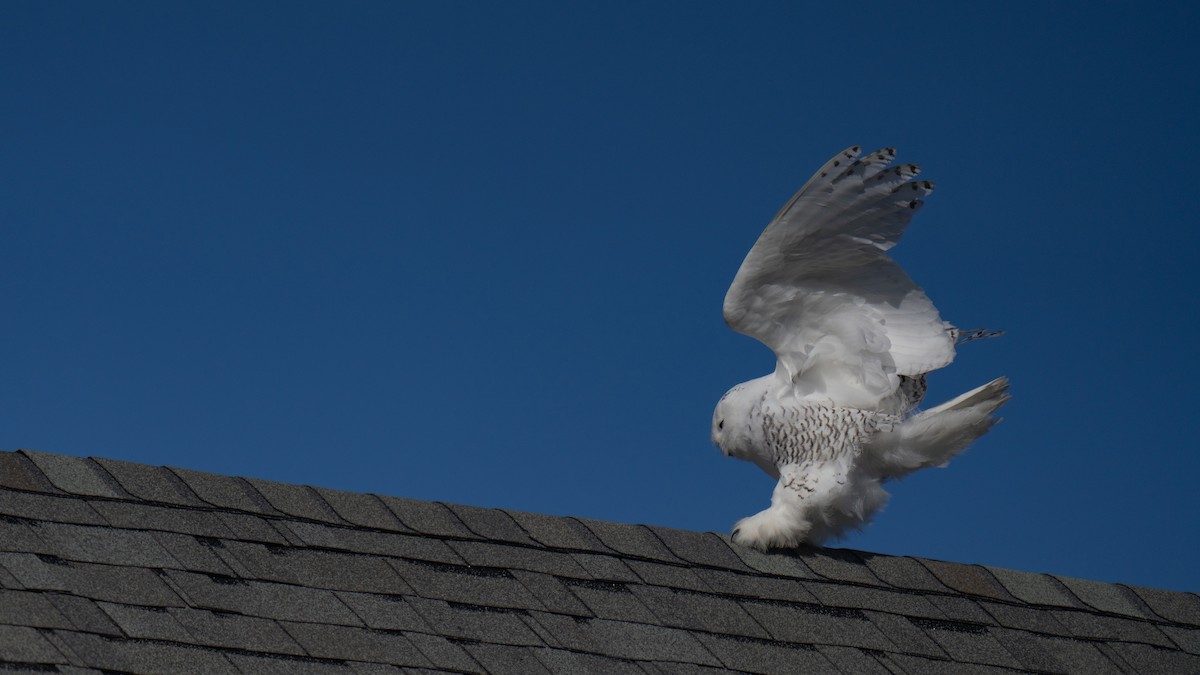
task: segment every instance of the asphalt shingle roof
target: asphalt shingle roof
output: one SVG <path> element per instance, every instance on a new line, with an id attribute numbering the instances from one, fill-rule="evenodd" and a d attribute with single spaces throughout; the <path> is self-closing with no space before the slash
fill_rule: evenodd
<path id="1" fill-rule="evenodd" d="M 765 554 L 734 545 L 723 535 L 418 501 L 208 474 L 187 470 L 21 451 L 0 453 L 0 670 L 173 673 L 388 673 L 434 671 L 514 673 L 713 673 L 731 670 L 759 673 L 1077 673 L 1200 672 L 1200 599 L 1197 595 L 961 564 L 832 549 Z"/>

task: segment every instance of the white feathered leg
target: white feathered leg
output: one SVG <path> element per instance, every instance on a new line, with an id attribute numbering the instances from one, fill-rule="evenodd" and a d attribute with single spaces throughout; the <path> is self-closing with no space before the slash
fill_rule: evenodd
<path id="1" fill-rule="evenodd" d="M 852 467 L 847 457 L 831 461 L 790 464 L 780 467 L 780 478 L 773 493 L 771 508 L 739 521 L 734 525 L 733 540 L 737 543 L 763 550 L 774 548 L 794 548 L 803 543 L 818 545 L 830 538 L 840 537 L 847 529 L 862 527 L 885 504 L 889 496 L 880 486 L 878 480 Z"/>
<path id="2" fill-rule="evenodd" d="M 786 472 L 789 467 L 785 467 L 773 493 L 770 507 L 752 516 L 739 520 L 734 526 L 732 538 L 735 543 L 765 551 L 772 548 L 795 548 L 806 541 L 811 525 L 805 515 L 807 508 L 803 498 L 804 492 L 799 492 L 789 484 Z"/>

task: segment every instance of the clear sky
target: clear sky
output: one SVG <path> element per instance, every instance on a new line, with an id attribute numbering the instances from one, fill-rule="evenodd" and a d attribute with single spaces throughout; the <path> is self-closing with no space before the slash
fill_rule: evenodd
<path id="1" fill-rule="evenodd" d="M 5 2 L 0 22 L 0 444 L 426 499 L 720 532 L 767 505 L 774 482 L 751 465 L 724 458 L 709 442 L 711 408 L 728 387 L 772 370 L 771 351 L 723 325 L 720 302 L 743 256 L 780 205 L 830 156 L 848 145 L 899 147 L 901 161 L 920 163 L 939 187 L 894 254 L 953 324 L 1007 329 L 1006 337 L 966 346 L 955 364 L 932 377 L 931 403 L 1005 374 L 1014 385 L 1004 422 L 946 470 L 930 470 L 893 485 L 891 506 L 845 547 L 1200 591 L 1196 361 L 1200 65 L 1197 3 L 879 3 Z"/>

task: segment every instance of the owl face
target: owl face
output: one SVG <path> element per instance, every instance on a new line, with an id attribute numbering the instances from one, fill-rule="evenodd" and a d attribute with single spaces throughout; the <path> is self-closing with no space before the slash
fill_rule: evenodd
<path id="1" fill-rule="evenodd" d="M 753 427 L 751 419 L 753 409 L 762 399 L 768 385 L 769 376 L 737 385 L 725 393 L 719 401 L 713 415 L 711 432 L 713 441 L 725 456 L 746 459 L 753 444 Z"/>

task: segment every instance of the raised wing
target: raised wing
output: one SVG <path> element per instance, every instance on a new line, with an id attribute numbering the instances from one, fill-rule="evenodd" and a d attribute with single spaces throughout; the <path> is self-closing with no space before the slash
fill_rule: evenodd
<path id="1" fill-rule="evenodd" d="M 762 341 L 776 353 L 779 384 L 795 396 L 828 398 L 845 405 L 872 409 L 897 390 L 900 375 L 913 376 L 948 365 L 955 355 L 950 323 L 943 322 L 929 298 L 885 252 L 895 245 L 934 187 L 930 181 L 914 181 L 920 170 L 914 163 L 890 167 L 896 151 L 888 147 L 859 159 L 859 146 L 847 149 L 826 163 L 775 216 L 744 260 L 724 300 L 724 319 L 733 329 Z"/>

